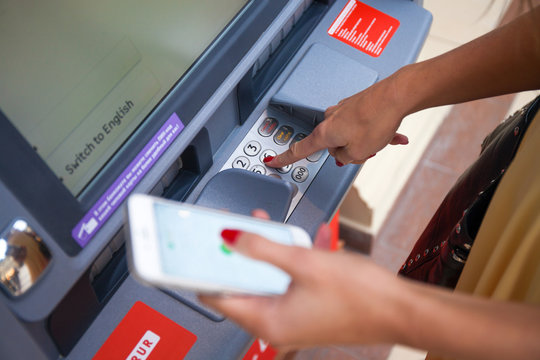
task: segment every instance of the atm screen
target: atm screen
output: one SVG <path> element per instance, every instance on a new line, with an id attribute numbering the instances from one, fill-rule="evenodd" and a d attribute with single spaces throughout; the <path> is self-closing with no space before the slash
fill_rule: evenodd
<path id="1" fill-rule="evenodd" d="M 8 118 L 73 195 L 78 195 L 97 174 L 170 89 L 189 69 L 233 19 L 249 0 L 202 0 L 158 1 L 96 0 L 92 1 L 68 0 L 36 1 L 5 0 L 0 3 L 0 70 L 2 77 L 0 84 L 0 107 Z"/>

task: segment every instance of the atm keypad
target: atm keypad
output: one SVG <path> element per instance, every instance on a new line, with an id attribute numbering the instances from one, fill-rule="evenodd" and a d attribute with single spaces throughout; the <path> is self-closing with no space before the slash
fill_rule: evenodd
<path id="1" fill-rule="evenodd" d="M 298 190 L 294 196 L 289 211 L 290 215 L 317 174 L 328 155 L 327 150 L 322 150 L 295 163 L 278 169 L 267 167 L 263 160 L 268 156 L 275 156 L 287 150 L 292 144 L 305 138 L 312 131 L 304 123 L 288 115 L 269 109 L 262 114 L 224 165 L 221 170 L 229 168 L 237 168 L 292 182 Z"/>

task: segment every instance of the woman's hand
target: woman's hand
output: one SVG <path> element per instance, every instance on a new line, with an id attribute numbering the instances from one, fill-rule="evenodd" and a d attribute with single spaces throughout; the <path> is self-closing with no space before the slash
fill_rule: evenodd
<path id="1" fill-rule="evenodd" d="M 336 252 L 282 245 L 249 233 L 236 233 L 239 235 L 225 239 L 228 247 L 249 257 L 270 263 L 286 271 L 292 278 L 288 291 L 280 296 L 199 296 L 202 302 L 218 310 L 252 334 L 283 350 L 333 344 L 400 343 L 409 346 L 428 350 L 454 358 L 473 359 L 509 359 L 540 358 L 540 344 L 537 340 L 540 333 L 540 308 L 536 305 L 497 301 L 481 297 L 475 297 L 420 283 L 405 280 L 376 265 L 366 257 L 344 251 Z M 331 233 L 327 226 L 322 226 L 315 239 L 315 245 L 327 243 Z M 260 211 L 255 214 L 259 217 L 268 217 Z M 466 337 L 455 335 L 463 333 L 465 328 Z M 486 337 L 486 329 L 490 330 Z"/>
<path id="2" fill-rule="evenodd" d="M 390 302 L 404 295 L 395 276 L 389 272 L 377 266 L 363 256 L 350 254 L 344 252 L 334 253 L 317 249 L 308 249 L 278 244 L 254 234 L 240 233 L 235 238 L 224 239 L 228 247 L 249 257 L 271 263 L 289 273 L 292 279 L 290 287 L 284 295 L 267 297 L 255 296 L 200 296 L 202 302 L 218 310 L 251 333 L 270 342 L 274 346 L 285 348 L 295 348 L 318 344 L 353 343 L 369 343 L 391 341 L 392 332 L 387 330 L 386 326 L 394 314 Z M 327 243 L 331 233 L 327 226 L 322 226 L 316 237 L 316 244 Z"/>
<path id="3" fill-rule="evenodd" d="M 395 145 L 408 143 L 407 137 L 396 132 L 403 118 L 407 114 L 405 107 L 401 105 L 402 100 L 396 85 L 399 73 L 382 81 L 363 91 L 343 100 L 337 105 L 328 108 L 325 113 L 325 120 L 316 127 L 311 134 L 301 141 L 294 143 L 288 150 L 269 161 L 265 164 L 272 167 L 281 167 L 297 161 L 323 149 L 328 149 L 330 154 L 334 157 L 339 166 L 350 163 L 362 163 L 389 144 Z"/>

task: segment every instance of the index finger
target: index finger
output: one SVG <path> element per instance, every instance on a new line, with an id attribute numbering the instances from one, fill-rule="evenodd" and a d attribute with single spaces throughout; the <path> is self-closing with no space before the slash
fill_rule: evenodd
<path id="1" fill-rule="evenodd" d="M 265 163 L 265 165 L 276 168 L 284 167 L 285 166 L 307 157 L 312 154 L 320 150 L 327 148 L 321 141 L 319 141 L 315 131 L 303 139 L 299 141 L 292 144 L 289 149 L 282 153 L 276 156 L 270 161 Z"/>

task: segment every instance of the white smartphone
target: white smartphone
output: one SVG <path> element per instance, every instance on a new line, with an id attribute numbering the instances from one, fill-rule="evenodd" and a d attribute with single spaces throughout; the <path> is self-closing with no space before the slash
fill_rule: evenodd
<path id="1" fill-rule="evenodd" d="M 128 258 L 131 273 L 141 281 L 160 287 L 173 288 L 184 288 L 204 293 L 222 293 L 268 295 L 285 293 L 290 283 L 290 276 L 280 269 L 270 264 L 249 258 L 229 250 L 224 244 L 220 233 L 225 229 L 235 229 L 259 234 L 271 240 L 288 245 L 311 247 L 310 236 L 301 228 L 285 224 L 225 212 L 157 198 L 145 195 L 136 194 L 129 197 L 127 204 L 127 226 L 129 233 L 127 242 Z"/>

